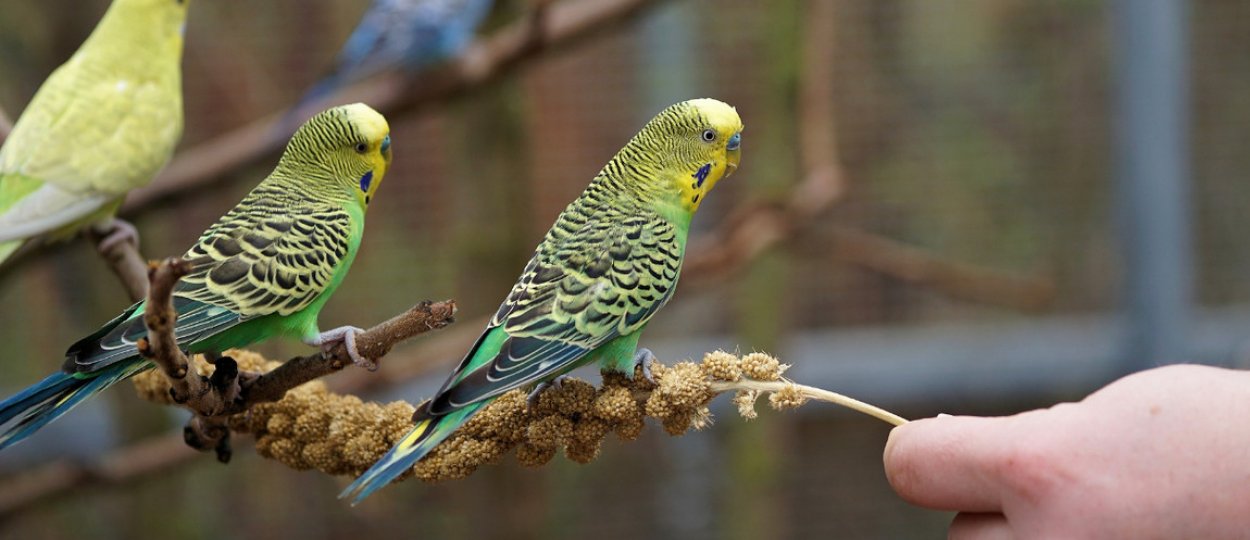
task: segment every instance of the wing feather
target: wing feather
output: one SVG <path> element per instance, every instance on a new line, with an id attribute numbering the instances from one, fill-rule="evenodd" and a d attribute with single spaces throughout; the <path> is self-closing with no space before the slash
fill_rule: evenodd
<path id="1" fill-rule="evenodd" d="M 247 321 L 269 315 L 291 315 L 310 306 L 327 289 L 351 248 L 353 234 L 358 239 L 359 232 L 349 213 L 340 207 L 322 204 L 292 209 L 292 202 L 266 198 L 255 192 L 208 229 L 200 239 L 183 257 L 192 262 L 192 271 L 175 286 L 173 300 L 178 319 L 174 334 L 179 343 L 191 343 L 211 337 Z M 133 356 L 135 343 L 147 333 L 140 314 L 142 304 L 136 304 L 96 333 L 76 343 L 68 350 L 64 370 L 72 372 L 94 372 Z"/>
<path id="2" fill-rule="evenodd" d="M 632 216 L 616 215 L 620 211 L 605 206 L 596 208 L 594 219 L 581 216 L 575 203 L 557 221 L 490 322 L 484 334 L 429 405 L 428 412 L 439 416 L 567 371 L 585 359 L 588 354 L 613 339 L 640 330 L 671 297 L 679 275 L 683 246 L 674 226 L 648 211 L 636 211 Z M 497 352 L 485 361 L 473 361 L 480 354 L 489 354 L 481 349 L 485 336 L 499 328 L 507 334 Z"/>
<path id="3" fill-rule="evenodd" d="M 308 307 L 326 290 L 349 251 L 354 223 L 349 213 L 342 209 L 324 209 L 312 212 L 264 212 L 264 205 L 239 205 L 245 210 L 230 213 L 208 231 L 184 257 L 200 261 L 193 272 L 180 282 L 175 294 L 229 309 L 249 318 L 272 314 L 290 315 Z"/>

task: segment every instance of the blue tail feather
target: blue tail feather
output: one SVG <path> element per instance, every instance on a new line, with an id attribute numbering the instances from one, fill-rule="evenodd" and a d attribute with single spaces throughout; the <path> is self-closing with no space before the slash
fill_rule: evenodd
<path id="1" fill-rule="evenodd" d="M 86 378 L 79 378 L 61 371 L 52 375 L 0 403 L 0 450 L 17 443 L 34 433 L 45 425 L 61 416 L 86 399 L 119 381 L 151 366 L 142 360 L 136 362 L 120 363 Z"/>
<path id="2" fill-rule="evenodd" d="M 351 504 L 356 505 L 377 490 L 385 486 L 408 470 L 467 421 L 470 417 L 486 404 L 478 403 L 443 416 L 428 417 L 417 422 L 413 429 L 396 444 L 379 460 L 339 494 L 339 498 L 352 498 Z"/>

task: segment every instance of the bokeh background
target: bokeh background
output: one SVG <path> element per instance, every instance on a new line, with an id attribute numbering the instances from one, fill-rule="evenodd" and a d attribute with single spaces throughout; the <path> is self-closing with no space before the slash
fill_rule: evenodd
<path id="1" fill-rule="evenodd" d="M 419 401 L 437 384 L 496 306 L 555 216 L 646 119 L 668 104 L 693 97 L 715 97 L 736 105 L 746 124 L 742 167 L 709 198 L 694 226 L 690 256 L 703 258 L 642 340 L 666 361 L 690 358 L 716 348 L 771 351 L 793 365 L 792 378 L 875 402 L 911 418 L 946 413 L 1000 414 L 1076 399 L 1126 372 L 1181 359 L 1241 366 L 1250 332 L 1250 213 L 1244 212 L 1250 166 L 1250 4 L 1228 0 L 1182 2 L 978 0 L 684 0 L 646 3 L 572 43 L 540 49 L 518 68 L 445 98 L 390 114 L 396 160 L 370 212 L 368 233 L 351 275 L 322 316 L 323 327 L 373 324 L 422 299 L 457 298 L 462 314 L 453 329 L 406 343 L 382 369 L 361 391 L 374 399 Z M 433 486 L 404 481 L 352 509 L 334 498 L 347 480 L 291 470 L 256 457 L 244 437 L 228 466 L 179 446 L 183 413 L 142 403 L 123 384 L 0 457 L 0 499 L 53 483 L 71 486 L 0 515 L 2 538 L 186 538 L 412 536 L 435 538 L 940 538 L 951 515 L 909 507 L 890 492 L 879 463 L 888 425 L 819 403 L 745 422 L 721 402 L 712 428 L 672 439 L 654 425 L 631 444 L 610 438 L 597 462 L 577 466 L 560 457 L 541 469 L 524 469 L 510 459 L 463 480 Z M 328 65 L 368 2 L 193 0 L 183 64 L 187 126 L 180 150 L 196 148 L 290 106 Z M 7 396 L 58 368 L 64 348 L 127 305 L 126 295 L 88 244 L 78 242 L 29 256 L 0 279 L 0 390 Z M 0 106 L 15 118 L 45 77 L 77 48 L 108 5 L 104 0 L 7 0 L 0 12 Z M 275 153 L 197 187 L 128 207 L 149 258 L 178 254 L 273 167 Z M 487 38 L 527 17 L 529 2 L 501 0 L 481 34 Z M 261 347 L 278 358 L 307 352 L 298 342 Z M 601 0 L 564 0 L 555 7 L 602 4 Z"/>

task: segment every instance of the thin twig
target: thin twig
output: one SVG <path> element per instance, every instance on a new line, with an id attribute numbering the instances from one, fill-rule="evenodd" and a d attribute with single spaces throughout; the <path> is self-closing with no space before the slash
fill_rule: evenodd
<path id="1" fill-rule="evenodd" d="M 184 430 L 184 439 L 188 445 L 199 450 L 214 449 L 220 462 L 229 462 L 231 453 L 225 420 L 220 415 L 228 405 L 238 399 L 239 390 L 237 365 L 218 362 L 218 371 L 211 380 L 189 372 L 189 362 L 174 336 L 177 315 L 172 302 L 172 292 L 179 279 L 192 271 L 191 263 L 181 258 L 168 258 L 159 264 L 151 263 L 149 269 L 149 292 L 143 318 L 148 334 L 137 343 L 139 354 L 156 364 L 170 383 L 169 396 L 175 403 L 183 405 L 194 413 Z"/>
<path id="2" fill-rule="evenodd" d="M 242 393 L 243 402 L 237 407 L 227 409 L 227 414 L 235 414 L 256 403 L 276 401 L 292 388 L 342 369 L 353 363 L 344 345 L 340 343 L 326 355 L 314 354 L 292 359 L 272 371 L 258 377 L 254 382 L 244 385 Z M 439 302 L 423 301 L 408 310 L 357 335 L 356 342 L 359 355 L 375 361 L 386 355 L 399 342 L 429 331 L 444 328 L 455 321 L 456 304 L 451 299 Z"/>
<path id="3" fill-rule="evenodd" d="M 200 386 L 196 377 L 188 378 L 188 361 L 174 337 L 174 330 L 177 316 L 172 303 L 172 291 L 178 280 L 191 271 L 191 263 L 181 258 L 169 258 L 159 264 L 151 263 L 148 272 L 150 284 L 148 299 L 144 314 L 144 322 L 148 332 L 147 337 L 140 340 L 137 345 L 140 355 L 156 363 L 169 379 L 172 387 L 171 395 L 176 403 L 186 403 L 194 391 L 197 395 Z M 212 413 L 200 410 L 196 413 Z"/>

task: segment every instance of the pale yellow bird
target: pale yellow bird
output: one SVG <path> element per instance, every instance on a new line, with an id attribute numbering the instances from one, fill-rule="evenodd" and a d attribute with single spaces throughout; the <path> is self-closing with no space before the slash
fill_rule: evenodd
<path id="1" fill-rule="evenodd" d="M 188 0 L 114 0 L 97 27 L 74 55 L 44 82 L 0 148 L 0 263 L 28 241 L 66 239 L 87 225 L 110 231 L 100 248 L 128 239 L 135 240 L 133 227 L 112 218 L 127 192 L 147 184 L 169 160 L 183 130 L 180 63 Z"/>

